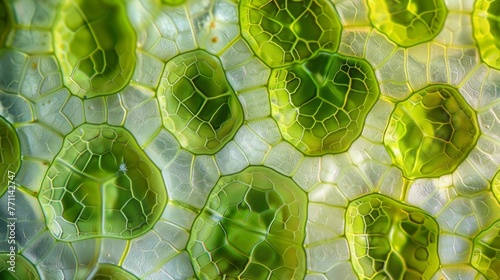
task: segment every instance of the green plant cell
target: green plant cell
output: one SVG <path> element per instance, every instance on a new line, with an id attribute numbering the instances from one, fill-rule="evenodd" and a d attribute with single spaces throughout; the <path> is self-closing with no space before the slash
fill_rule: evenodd
<path id="1" fill-rule="evenodd" d="M 446 6 L 443 0 L 403 0 L 399 1 L 387 0 L 368 0 L 369 12 L 369 17 L 371 22 L 374 27 L 386 35 L 397 44 L 404 47 L 409 47 L 433 39 L 443 28 L 447 15 L 447 11 Z"/>
<path id="2" fill-rule="evenodd" d="M 65 85 L 70 89 L 72 93 L 81 97 L 90 97 L 115 93 L 127 85 L 134 71 L 136 60 L 135 52 L 136 36 L 132 26 L 127 16 L 124 2 L 119 0 L 65 0 L 54 30 L 55 54 L 61 66 Z"/>
<path id="3" fill-rule="evenodd" d="M 347 150 L 355 139 L 361 134 L 366 116 L 379 97 L 379 86 L 371 66 L 364 60 L 324 52 L 320 52 L 317 56 L 300 64 L 294 64 L 288 67 L 273 70 L 269 83 L 272 116 L 278 124 L 283 138 L 307 155 L 321 155 L 327 153 L 339 153 Z"/>
<path id="4" fill-rule="evenodd" d="M 500 1 L 496 0 L 476 0 L 474 10 L 472 16 L 473 30 L 473 34 L 479 48 L 481 57 L 484 62 L 493 68 L 500 69 Z"/>
<path id="5" fill-rule="evenodd" d="M 476 113 L 455 88 L 445 85 L 432 85 L 414 93 L 407 99 L 397 103 L 395 108 L 390 117 L 390 121 L 384 136 L 384 143 L 395 164 L 401 168 L 407 178 L 438 177 L 453 172 L 460 163 L 464 160 L 475 145 L 480 134 Z"/>
<path id="6" fill-rule="evenodd" d="M 5 41 L 9 32 L 11 29 L 11 21 L 9 12 L 5 2 L 0 0 L 0 48 L 4 47 Z"/>
<path id="7" fill-rule="evenodd" d="M 491 182 L 491 188 L 494 195 L 500 204 L 500 169 L 495 175 Z"/>
<path id="8" fill-rule="evenodd" d="M 15 258 L 12 257 L 10 252 L 4 252 L 0 254 L 0 279 L 5 280 L 39 280 L 40 277 L 35 267 L 23 256 L 19 254 L 15 254 Z"/>
<path id="9" fill-rule="evenodd" d="M 192 152 L 200 154 L 213 154 L 222 148 L 234 135 L 243 122 L 243 112 L 240 104 L 233 90 L 227 80 L 220 62 L 216 57 L 202 50 L 198 50 L 175 57 L 167 63 L 165 69 L 158 92 L 158 97 L 164 126 L 176 136 L 182 147 Z"/>
<path id="10" fill-rule="evenodd" d="M 497 222 L 487 229 L 483 231 L 474 239 L 473 244 L 473 251 L 471 261 L 471 265 L 480 272 L 488 279 L 500 279 L 500 221 Z"/>
<path id="11" fill-rule="evenodd" d="M 122 268 L 111 264 L 99 264 L 96 272 L 91 279 L 96 280 L 134 280 L 139 279 Z"/>
<path id="12" fill-rule="evenodd" d="M 336 51 L 340 42 L 342 28 L 336 12 L 330 1 L 322 0 L 312 0 L 298 1 L 288 0 L 282 1 L 272 0 L 268 1 L 258 0 L 241 0 L 239 6 L 242 36 L 247 41 L 254 52 L 260 59 L 270 67 L 279 67 L 288 65 L 294 62 L 299 62 L 308 58 L 321 49 Z"/>
<path id="13" fill-rule="evenodd" d="M 9 185 L 13 186 L 13 184 L 9 184 L 9 181 L 13 182 L 14 177 L 19 168 L 21 164 L 21 153 L 19 140 L 15 130 L 7 120 L 0 116 L 0 184 L 0 196 L 4 194 L 8 188 Z"/>
<path id="14" fill-rule="evenodd" d="M 305 229 L 307 202 L 306 194 L 290 179 L 281 175 L 270 169 L 263 167 L 250 167 L 238 174 L 222 177 L 210 194 L 206 205 L 195 220 L 187 247 L 196 273 L 199 279 L 301 279 L 305 276 L 306 266 L 304 249 L 302 245 L 305 235 Z"/>
<path id="15" fill-rule="evenodd" d="M 41 189 L 38 197 L 46 220 L 47 227 L 56 238 L 67 241 L 72 241 L 96 237 L 109 237 L 127 239 L 138 236 L 148 231 L 160 217 L 163 212 L 167 199 L 166 189 L 159 169 L 154 165 L 135 141 L 129 132 L 122 128 L 105 125 L 96 125 L 84 124 L 67 135 L 62 148 L 49 168 L 43 181 Z"/>
<path id="16" fill-rule="evenodd" d="M 439 268 L 438 245 L 438 238 L 439 230 L 437 222 L 430 216 L 424 213 L 421 209 L 403 204 L 381 194 L 371 194 L 355 200 L 349 204 L 346 213 L 346 236 L 349 244 L 353 266 L 360 279 L 430 279 Z"/>

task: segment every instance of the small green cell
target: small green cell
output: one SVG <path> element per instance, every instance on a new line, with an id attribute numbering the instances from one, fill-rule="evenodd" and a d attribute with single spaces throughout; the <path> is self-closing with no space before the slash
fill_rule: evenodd
<path id="1" fill-rule="evenodd" d="M 378 194 L 371 194 L 355 200 L 349 204 L 346 213 L 346 226 L 345 230 L 351 253 L 351 258 L 354 269 L 360 279 L 430 279 L 440 266 L 438 251 L 438 240 L 439 228 L 437 223 L 432 217 L 415 207 L 407 206 L 388 197 Z"/>
<path id="2" fill-rule="evenodd" d="M 5 280 L 39 280 L 40 278 L 36 269 L 24 256 L 15 253 L 9 252 L 2 252 L 0 255 L 0 279 Z"/>
<path id="3" fill-rule="evenodd" d="M 2 196 L 8 188 L 10 186 L 15 187 L 13 183 L 15 175 L 19 169 L 21 162 L 21 157 L 20 144 L 15 130 L 7 120 L 0 116 L 0 185 L 0 196 Z"/>
<path id="4" fill-rule="evenodd" d="M 410 179 L 426 177 L 438 177 L 453 172 L 466 157 L 475 145 L 480 134 L 476 113 L 455 88 L 445 85 L 432 85 L 414 93 L 407 99 L 397 103 L 395 108 L 391 115 L 389 124 L 384 134 L 384 143 L 395 164 L 403 170 L 405 176 Z"/>
<path id="5" fill-rule="evenodd" d="M 239 13 L 242 36 L 248 43 L 257 56 L 270 67 L 280 67 L 305 60 L 320 50 L 336 51 L 340 42 L 342 28 L 335 9 L 329 0 L 312 0 L 298 1 L 288 0 L 282 1 L 272 0 L 268 1 L 256 0 L 242 0 L 239 5 Z"/>
<path id="6" fill-rule="evenodd" d="M 150 160 L 129 132 L 122 128 L 105 125 L 96 125 L 84 124 L 67 135 L 62 148 L 49 168 L 43 181 L 40 192 L 38 197 L 49 229 L 56 238 L 67 241 L 72 241 L 98 237 L 109 237 L 127 239 L 136 237 L 148 231 L 162 215 L 167 199 L 166 189 L 160 171 Z"/>
<path id="7" fill-rule="evenodd" d="M 494 68 L 500 69 L 500 1 L 496 0 L 477 0 L 475 3 L 475 7 L 472 14 L 473 34 L 479 48 L 481 57 L 485 63 Z"/>
<path id="8" fill-rule="evenodd" d="M 328 153 L 339 153 L 347 150 L 355 139 L 359 137 L 364 126 L 365 118 L 378 99 L 379 93 L 379 87 L 373 70 L 369 64 L 363 60 L 324 52 L 320 52 L 317 56 L 300 64 L 294 64 L 288 67 L 273 70 L 269 83 L 272 116 L 278 124 L 283 138 L 307 155 L 322 155 Z"/>
<path id="9" fill-rule="evenodd" d="M 187 248 L 190 255 L 195 272 L 199 279 L 301 279 L 305 276 L 306 268 L 305 252 L 302 245 L 305 237 L 305 225 L 307 218 L 307 196 L 292 180 L 264 167 L 250 167 L 238 174 L 222 177 L 210 194 L 207 203 L 194 222 Z"/>
<path id="10" fill-rule="evenodd" d="M 374 27 L 386 35 L 397 44 L 404 47 L 409 47 L 424 42 L 432 40 L 443 28 L 447 15 L 447 11 L 446 6 L 443 0 L 403 0 L 399 1 L 387 0 L 368 0 L 368 5 L 370 10 L 369 17 L 371 22 Z"/>
<path id="11" fill-rule="evenodd" d="M 96 272 L 92 279 L 93 280 L 134 280 L 139 279 L 133 275 L 122 268 L 111 264 L 100 264 L 98 267 Z"/>
<path id="12" fill-rule="evenodd" d="M 73 94 L 88 98 L 101 95 L 116 93 L 128 84 L 134 70 L 136 61 L 135 51 L 136 45 L 136 35 L 131 24 L 128 19 L 124 2 L 120 0 L 66 0 L 64 3 L 54 30 L 55 53 L 61 66 L 65 84 Z"/>
<path id="13" fill-rule="evenodd" d="M 166 65 L 158 92 L 158 97 L 164 126 L 175 135 L 183 148 L 198 154 L 213 154 L 222 148 L 234 135 L 243 122 L 243 112 L 240 104 L 233 90 L 227 81 L 220 61 L 212 55 L 202 50 L 198 50 L 180 55 L 169 61 Z"/>
<path id="14" fill-rule="evenodd" d="M 474 239 L 473 244 L 473 251 L 471 261 L 472 266 L 484 275 L 488 279 L 500 279 L 500 221 L 497 222 L 487 229 L 483 231 Z"/>
<path id="15" fill-rule="evenodd" d="M 9 33 L 11 29 L 11 21 L 10 16 L 7 5 L 4 1 L 0 0 L 0 48 L 4 47 L 5 42 Z"/>

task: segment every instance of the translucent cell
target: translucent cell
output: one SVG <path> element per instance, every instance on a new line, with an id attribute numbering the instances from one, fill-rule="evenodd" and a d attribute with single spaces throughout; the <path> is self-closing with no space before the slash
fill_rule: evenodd
<path id="1" fill-rule="evenodd" d="M 113 280 L 134 280 L 139 279 L 133 275 L 122 268 L 114 265 L 108 264 L 99 264 L 96 272 L 91 279 L 96 280 L 108 280 L 106 279 Z"/>
<path id="2" fill-rule="evenodd" d="M 482 60 L 491 67 L 500 69 L 500 44 L 499 40 L 500 36 L 500 1 L 496 0 L 477 0 L 472 14 L 473 34 L 478 46 Z"/>
<path id="3" fill-rule="evenodd" d="M 385 278 L 396 279 L 429 279 L 439 269 L 438 242 L 439 228 L 437 222 L 423 211 L 415 207 L 409 206 L 379 194 L 371 194 L 352 201 L 348 206 L 346 214 L 346 236 L 349 244 L 353 266 L 360 279 L 381 279 Z"/>
<path id="4" fill-rule="evenodd" d="M 490 227 L 479 234 L 474 240 L 473 251 L 471 261 L 472 266 L 480 272 L 489 279 L 500 279 L 500 221 L 498 221 Z"/>
<path id="5" fill-rule="evenodd" d="M 58 20 L 54 30 L 55 52 L 61 66 L 65 84 L 73 94 L 83 97 L 91 97 L 114 93 L 123 88 L 129 81 L 133 73 L 136 62 L 135 50 L 136 42 L 136 36 L 126 14 L 124 2 L 116 0 L 102 1 L 66 0 L 60 12 L 62 16 Z"/>
<path id="6" fill-rule="evenodd" d="M 427 1 L 409 0 L 396 1 L 380 0 L 368 0 L 368 5 L 370 9 L 369 16 L 371 22 L 373 26 L 386 35 L 397 44 L 404 47 L 412 46 L 433 39 L 442 29 L 447 16 L 447 10 L 443 0 L 431 0 Z"/>
<path id="7" fill-rule="evenodd" d="M 5 193 L 9 186 L 15 187 L 12 182 L 14 182 L 14 178 L 17 171 L 18 171 L 21 164 L 21 157 L 20 144 L 16 132 L 9 122 L 0 115 L 0 196 Z"/>
<path id="8" fill-rule="evenodd" d="M 318 51 L 323 49 L 332 51 L 336 51 L 340 42 L 341 26 L 338 16 L 333 6 L 329 1 L 321 0 L 291 1 L 277 1 L 245 0 L 240 2 L 239 7 L 241 32 L 243 37 L 249 44 L 256 55 L 270 67 L 279 67 L 302 61 L 310 57 Z"/>
<path id="9" fill-rule="evenodd" d="M 264 167 L 249 167 L 242 172 L 234 175 L 222 177 L 210 194 L 207 203 L 194 222 L 187 248 L 188 253 L 190 254 L 195 272 L 200 279 L 224 279 L 228 278 L 259 279 L 303 279 L 305 272 L 305 253 L 302 245 L 305 235 L 304 231 L 306 219 L 306 208 L 307 196 L 292 180 Z"/>
<path id="10" fill-rule="evenodd" d="M 8 280 L 39 280 L 40 277 L 35 267 L 24 257 L 15 253 L 8 252 L 0 253 L 0 278 Z"/>
<path id="11" fill-rule="evenodd" d="M 207 154 L 213 154 L 219 150 L 233 137 L 243 120 L 243 112 L 240 104 L 226 78 L 219 60 L 214 56 L 204 51 L 199 50 L 180 55 L 168 62 L 165 67 L 158 91 L 158 97 L 164 126 L 175 135 L 182 147 L 194 153 Z"/>
<path id="12" fill-rule="evenodd" d="M 84 124 L 74 130 L 65 137 L 63 146 L 48 170 L 45 177 L 38 197 L 43 210 L 47 226 L 51 232 L 56 238 L 68 241 L 72 241 L 95 237 L 131 238 L 141 235 L 150 229 L 161 215 L 165 206 L 167 198 L 166 190 L 160 173 L 158 169 L 145 154 L 132 137 L 125 129 L 106 125 L 96 125 Z"/>
<path id="13" fill-rule="evenodd" d="M 389 124 L 384 134 L 384 143 L 395 164 L 402 169 L 406 178 L 436 177 L 450 173 L 464 160 L 475 145 L 480 133 L 475 111 L 470 107 L 455 88 L 445 85 L 432 85 L 414 93 L 407 99 L 397 103 L 395 108 L 391 115 Z"/>
<path id="14" fill-rule="evenodd" d="M 328 153 L 338 153 L 347 150 L 355 139 L 360 136 L 367 115 L 379 97 L 379 87 L 373 71 L 369 64 L 363 60 L 324 52 L 320 52 L 317 56 L 301 64 L 294 64 L 286 68 L 276 69 L 272 73 L 269 83 L 272 116 L 278 124 L 283 138 L 307 155 L 320 155 Z"/>

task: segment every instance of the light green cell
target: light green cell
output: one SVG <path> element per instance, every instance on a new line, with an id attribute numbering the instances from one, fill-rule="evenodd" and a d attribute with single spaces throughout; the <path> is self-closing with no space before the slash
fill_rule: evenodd
<path id="1" fill-rule="evenodd" d="M 5 44 L 5 41 L 11 29 L 11 20 L 7 5 L 5 1 L 1 0 L 0 1 L 0 48 L 3 48 Z"/>
<path id="2" fill-rule="evenodd" d="M 395 108 L 390 117 L 390 121 L 384 136 L 384 143 L 393 161 L 403 172 L 407 178 L 437 177 L 453 172 L 466 157 L 475 145 L 480 134 L 476 113 L 455 88 L 447 85 L 432 85 L 414 93 L 407 99 L 397 103 Z"/>
<path id="3" fill-rule="evenodd" d="M 129 132 L 122 128 L 105 125 L 96 125 L 84 124 L 73 131 L 65 137 L 63 147 L 49 168 L 44 179 L 38 196 L 45 218 L 47 227 L 56 238 L 67 241 L 72 241 L 98 237 L 109 237 L 127 239 L 136 237 L 146 232 L 152 227 L 162 214 L 167 201 L 166 189 L 159 170 L 146 155 Z"/>
<path id="4" fill-rule="evenodd" d="M 340 42 L 342 27 L 335 9 L 329 0 L 312 0 L 298 1 L 288 0 L 282 1 L 272 0 L 268 1 L 256 0 L 241 0 L 239 6 L 239 11 L 241 34 L 248 43 L 255 54 L 270 67 L 279 67 L 284 66 L 307 59 L 320 50 L 336 51 Z"/>
<path id="5" fill-rule="evenodd" d="M 14 184 L 9 184 L 9 181 L 14 182 L 14 178 L 21 164 L 21 153 L 19 140 L 15 130 L 7 120 L 0 116 L 0 196 L 2 196 L 8 188 L 8 186 Z"/>
<path id="6" fill-rule="evenodd" d="M 496 0 L 477 0 L 472 15 L 473 35 L 479 47 L 481 58 L 485 63 L 494 68 L 500 69 L 500 1 Z"/>
<path id="7" fill-rule="evenodd" d="M 447 9 L 444 0 L 403 0 L 399 1 L 385 0 L 368 0 L 369 12 L 369 17 L 371 22 L 374 27 L 386 35 L 397 44 L 404 47 L 408 47 L 416 45 L 420 43 L 432 40 L 443 28 L 447 15 Z"/>
<path id="8" fill-rule="evenodd" d="M 359 137 L 363 129 L 366 116 L 377 100 L 379 95 L 379 86 L 371 66 L 364 60 L 324 52 L 320 52 L 317 56 L 300 64 L 294 64 L 288 67 L 273 70 L 269 83 L 272 116 L 278 124 L 283 138 L 307 155 L 322 155 L 328 153 L 339 153 L 347 150 L 355 139 Z"/>
<path id="9" fill-rule="evenodd" d="M 0 254 L 0 279 L 5 280 L 39 280 L 40 277 L 35 267 L 23 256 L 15 253 L 13 257 L 10 252 L 4 252 Z"/>
<path id="10" fill-rule="evenodd" d="M 55 53 L 62 70 L 64 83 L 74 95 L 89 98 L 100 95 L 111 94 L 117 92 L 127 85 L 133 73 L 136 62 L 135 50 L 136 46 L 136 35 L 127 16 L 124 2 L 119 0 L 65 0 L 54 30 Z"/>
<path id="11" fill-rule="evenodd" d="M 418 208 L 406 205 L 388 197 L 378 194 L 371 194 L 355 200 L 349 204 L 346 213 L 346 225 L 345 232 L 351 253 L 351 260 L 355 271 L 360 279 L 430 279 L 438 269 L 440 265 L 438 253 L 438 238 L 439 230 L 437 222 L 431 217 Z"/>
<path id="12" fill-rule="evenodd" d="M 290 179 L 270 169 L 263 167 L 249 167 L 240 173 L 233 175 L 222 177 L 210 194 L 207 203 L 195 220 L 192 228 L 187 250 L 191 257 L 195 272 L 199 279 L 302 279 L 305 275 L 306 267 L 303 243 L 305 235 L 307 200 L 306 194 Z"/>
<path id="13" fill-rule="evenodd" d="M 219 60 L 214 56 L 202 50 L 198 50 L 180 55 L 169 61 L 166 65 L 158 92 L 158 97 L 164 126 L 175 135 L 183 148 L 198 154 L 213 154 L 222 148 L 234 135 L 243 122 L 243 112 L 240 104 L 233 90 L 227 81 L 224 71 Z"/>
<path id="14" fill-rule="evenodd" d="M 494 195 L 500 204 L 500 169 L 495 175 L 491 182 L 491 188 Z"/>
<path id="15" fill-rule="evenodd" d="M 99 264 L 97 270 L 92 279 L 95 280 L 134 280 L 139 279 L 133 275 L 122 268 L 111 264 Z"/>
<path id="16" fill-rule="evenodd" d="M 500 279 L 500 221 L 498 221 L 489 228 L 483 231 L 474 239 L 473 244 L 473 251 L 471 259 L 471 263 L 473 267 L 483 274 L 487 279 Z"/>

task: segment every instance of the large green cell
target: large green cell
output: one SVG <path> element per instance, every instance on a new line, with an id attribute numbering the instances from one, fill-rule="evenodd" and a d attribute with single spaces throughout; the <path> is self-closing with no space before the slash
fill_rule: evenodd
<path id="1" fill-rule="evenodd" d="M 127 239 L 138 236 L 149 230 L 160 217 L 167 201 L 166 189 L 159 170 L 146 155 L 129 132 L 122 128 L 105 125 L 96 125 L 84 124 L 73 131 L 65 138 L 63 147 L 49 168 L 47 172 L 38 197 L 49 229 L 56 238 L 67 241 L 71 241 L 97 237 L 109 237 Z"/>
<path id="2" fill-rule="evenodd" d="M 241 173 L 221 178 L 211 193 L 204 208 L 195 220 L 187 247 L 198 279 L 301 279 L 305 276 L 306 266 L 304 249 L 302 245 L 305 237 L 305 225 L 307 218 L 307 196 L 292 180 L 264 167 L 249 167 Z"/>
<path id="3" fill-rule="evenodd" d="M 473 34 L 479 48 L 482 60 L 490 66 L 495 68 L 500 69 L 500 1 L 496 0 L 477 0 L 472 14 Z"/>
<path id="4" fill-rule="evenodd" d="M 321 155 L 327 153 L 336 153 L 346 151 L 354 140 L 361 134 L 366 116 L 377 100 L 379 95 L 379 86 L 371 66 L 366 61 L 335 54 L 320 52 L 317 56 L 300 64 L 294 64 L 288 67 L 273 70 L 269 83 L 269 89 L 271 102 L 272 116 L 278 124 L 284 139 L 289 142 L 307 155 Z"/>
<path id="5" fill-rule="evenodd" d="M 322 0 L 311 0 L 299 1 L 287 0 L 283 1 L 273 0 L 266 1 L 260 0 L 241 0 L 239 6 L 239 15 L 241 23 L 241 30 L 243 38 L 247 41 L 254 52 L 264 63 L 271 67 L 280 67 L 309 58 L 316 52 L 322 49 L 336 51 L 338 47 L 342 28 L 336 12 L 330 1 Z"/>
<path id="6" fill-rule="evenodd" d="M 9 185 L 15 186 L 13 183 L 9 184 L 9 181 L 14 182 L 14 178 L 16 173 L 19 169 L 21 162 L 21 155 L 20 144 L 16 132 L 7 120 L 0 116 L 0 196 L 2 196 L 8 188 Z"/>
<path id="7" fill-rule="evenodd" d="M 39 280 L 40 278 L 36 269 L 26 258 L 21 255 L 17 254 L 12 255 L 12 253 L 8 252 L 0 253 L 0 279 L 5 280 Z"/>
<path id="8" fill-rule="evenodd" d="M 166 65 L 158 92 L 158 97 L 164 126 L 175 135 L 183 148 L 198 154 L 213 154 L 222 148 L 234 135 L 243 122 L 243 112 L 240 104 L 233 90 L 227 81 L 220 61 L 212 55 L 202 50 L 198 50 L 180 55 L 169 61 Z"/>
<path id="9" fill-rule="evenodd" d="M 127 85 L 134 71 L 136 60 L 135 52 L 136 36 L 132 26 L 127 16 L 124 2 L 120 0 L 65 0 L 54 30 L 55 53 L 61 66 L 65 85 L 70 89 L 72 93 L 81 97 L 91 97 L 115 93 Z"/>
<path id="10" fill-rule="evenodd" d="M 455 88 L 445 85 L 432 85 L 414 93 L 407 99 L 397 103 L 395 108 L 391 115 L 389 124 L 384 134 L 384 143 L 395 164 L 402 169 L 406 178 L 437 177 L 450 173 L 465 159 L 476 143 L 480 133 L 475 112 Z"/>
<path id="11" fill-rule="evenodd" d="M 447 11 L 446 6 L 443 0 L 402 0 L 398 1 L 390 0 L 368 0 L 368 5 L 370 9 L 369 16 L 371 22 L 374 27 L 386 35 L 397 44 L 404 47 L 409 47 L 433 39 L 442 29 L 447 16 Z"/>
<path id="12" fill-rule="evenodd" d="M 122 268 L 111 264 L 100 264 L 97 269 L 97 270 L 92 279 L 93 280 L 134 280 L 139 279 L 133 275 Z"/>
<path id="13" fill-rule="evenodd" d="M 487 229 L 483 231 L 474 239 L 473 246 L 473 251 L 471 261 L 472 266 L 482 273 L 488 279 L 500 279 L 500 221 L 497 222 Z"/>
<path id="14" fill-rule="evenodd" d="M 355 200 L 349 204 L 346 213 L 346 225 L 345 232 L 349 244 L 353 266 L 360 279 L 430 279 L 439 267 L 438 246 L 438 239 L 439 229 L 436 221 L 420 209 L 396 201 L 388 197 L 378 194 L 371 194 Z"/>

